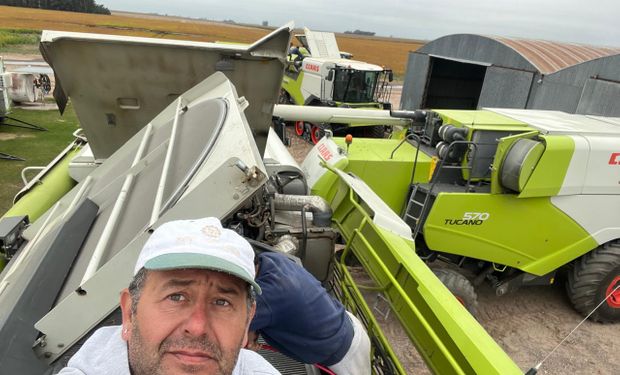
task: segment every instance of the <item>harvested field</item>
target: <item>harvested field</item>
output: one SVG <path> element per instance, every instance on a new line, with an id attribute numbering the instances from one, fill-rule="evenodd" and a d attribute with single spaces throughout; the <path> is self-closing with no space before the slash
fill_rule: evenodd
<path id="1" fill-rule="evenodd" d="M 241 25 L 172 17 L 115 12 L 111 15 L 100 15 L 0 6 L 0 23 L 2 29 L 58 30 L 63 31 L 83 32 L 186 40 L 210 42 L 219 41 L 229 42 L 233 41 L 247 43 L 252 42 L 269 33 L 271 29 Z M 391 38 L 352 36 L 338 33 L 337 38 L 342 50 L 352 53 L 356 59 L 386 66 L 393 69 L 397 77 L 404 77 L 408 52 L 421 46 L 422 42 L 411 40 Z"/>
<path id="2" fill-rule="evenodd" d="M 396 80 L 403 81 L 409 52 L 416 50 L 425 44 L 424 42 L 412 41 L 406 41 L 401 39 L 379 38 L 359 38 L 346 36 L 342 34 L 337 34 L 338 43 L 341 50 L 352 53 L 354 59 L 384 66 L 393 70 L 396 76 Z"/>

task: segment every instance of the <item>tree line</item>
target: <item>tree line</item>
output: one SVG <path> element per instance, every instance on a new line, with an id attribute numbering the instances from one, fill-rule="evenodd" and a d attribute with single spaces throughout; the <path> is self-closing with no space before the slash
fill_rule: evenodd
<path id="1" fill-rule="evenodd" d="M 351 34 L 369 36 L 374 36 L 375 34 L 375 32 L 364 31 L 356 29 L 355 31 L 345 31 L 344 34 Z"/>
<path id="2" fill-rule="evenodd" d="M 104 14 L 110 15 L 110 11 L 102 5 L 98 4 L 93 0 L 0 0 L 0 5 L 45 9 L 89 13 Z"/>

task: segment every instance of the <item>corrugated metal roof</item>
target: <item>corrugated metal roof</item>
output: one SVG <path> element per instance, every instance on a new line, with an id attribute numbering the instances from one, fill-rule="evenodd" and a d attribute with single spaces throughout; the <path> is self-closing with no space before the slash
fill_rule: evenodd
<path id="1" fill-rule="evenodd" d="M 620 48 L 609 48 L 567 43 L 562 43 L 539 40 L 515 39 L 499 37 L 489 37 L 511 48 L 520 54 L 537 68 L 542 74 L 550 74 L 571 66 L 599 58 L 620 54 Z"/>

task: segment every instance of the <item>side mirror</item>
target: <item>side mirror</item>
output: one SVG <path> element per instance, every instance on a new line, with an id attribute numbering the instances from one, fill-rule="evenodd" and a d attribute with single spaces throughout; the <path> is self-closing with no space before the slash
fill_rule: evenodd
<path id="1" fill-rule="evenodd" d="M 327 81 L 331 81 L 333 80 L 334 72 L 335 71 L 331 70 L 328 73 L 328 74 L 326 78 Z"/>
<path id="2" fill-rule="evenodd" d="M 391 82 L 393 81 L 393 73 L 394 72 L 390 71 L 388 73 L 388 81 Z"/>

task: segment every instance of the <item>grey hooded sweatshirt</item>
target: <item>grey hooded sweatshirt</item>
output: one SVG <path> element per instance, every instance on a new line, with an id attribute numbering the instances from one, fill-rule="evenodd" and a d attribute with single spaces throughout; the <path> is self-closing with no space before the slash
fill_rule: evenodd
<path id="1" fill-rule="evenodd" d="M 130 375 L 126 342 L 121 337 L 121 326 L 112 326 L 98 329 L 84 344 L 80 349 L 69 361 L 67 366 L 60 371 L 57 375 Z M 273 366 L 257 353 L 249 350 L 241 349 L 237 362 L 232 375 L 281 375 Z"/>

